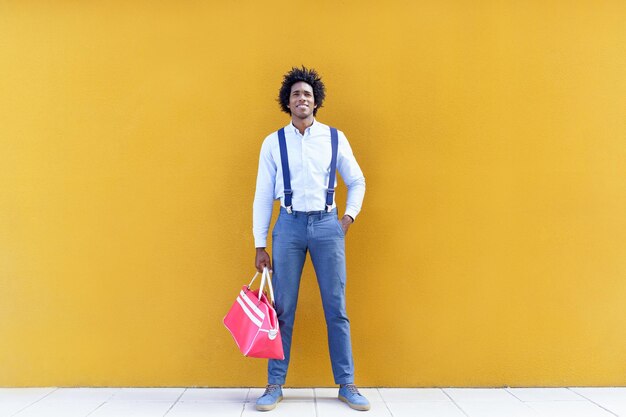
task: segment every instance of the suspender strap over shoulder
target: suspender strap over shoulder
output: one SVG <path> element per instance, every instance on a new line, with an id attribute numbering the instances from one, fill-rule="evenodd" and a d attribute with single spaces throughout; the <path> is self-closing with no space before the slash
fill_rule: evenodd
<path id="1" fill-rule="evenodd" d="M 288 213 L 292 214 L 292 198 L 293 192 L 291 188 L 289 166 L 284 127 L 277 131 L 281 158 L 281 164 L 283 177 L 284 191 L 284 205 Z M 338 133 L 336 128 L 330 127 L 331 139 L 331 148 L 332 152 L 329 176 L 329 181 L 326 199 L 326 211 L 331 212 L 334 199 L 336 170 L 338 149 Z"/>
<path id="2" fill-rule="evenodd" d="M 330 127 L 331 137 L 331 141 L 332 153 L 329 176 L 329 183 L 327 192 L 326 203 L 326 211 L 329 212 L 332 210 L 335 188 L 334 190 L 335 182 L 335 178 L 337 161 L 338 147 L 338 133 L 336 128 Z"/>
<path id="3" fill-rule="evenodd" d="M 292 195 L 293 193 L 291 188 L 289 167 L 288 158 L 284 128 L 281 128 L 278 132 L 279 144 L 280 150 L 282 171 L 283 175 L 284 193 L 284 201 L 285 207 L 288 213 L 292 214 Z"/>

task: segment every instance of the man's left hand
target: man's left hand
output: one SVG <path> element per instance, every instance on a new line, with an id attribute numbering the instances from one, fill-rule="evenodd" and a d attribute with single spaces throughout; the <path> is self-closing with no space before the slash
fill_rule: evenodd
<path id="1" fill-rule="evenodd" d="M 344 215 L 341 220 L 341 225 L 344 232 L 344 235 L 346 235 L 350 226 L 353 222 L 353 221 L 351 217 L 347 215 Z"/>

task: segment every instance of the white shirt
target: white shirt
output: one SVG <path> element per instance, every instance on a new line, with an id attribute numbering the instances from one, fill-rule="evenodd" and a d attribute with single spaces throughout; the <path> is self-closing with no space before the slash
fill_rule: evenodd
<path id="1" fill-rule="evenodd" d="M 292 123 L 284 127 L 287 149 L 292 193 L 292 210 L 297 211 L 317 211 L 325 209 L 332 153 L 330 131 L 330 127 L 315 120 L 305 131 L 303 136 Z M 265 138 L 261 148 L 253 210 L 253 231 L 256 247 L 266 247 L 267 236 L 272 215 L 273 201 L 279 198 L 284 208 L 284 186 L 279 144 L 277 131 Z M 344 133 L 338 130 L 338 144 L 337 169 L 348 189 L 345 213 L 355 219 L 360 211 L 365 192 L 365 179 Z M 332 207 L 336 207 L 334 200 Z"/>

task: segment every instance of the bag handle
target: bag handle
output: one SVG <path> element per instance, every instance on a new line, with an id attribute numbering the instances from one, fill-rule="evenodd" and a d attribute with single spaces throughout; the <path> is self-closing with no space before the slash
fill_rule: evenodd
<path id="1" fill-rule="evenodd" d="M 275 305 L 273 289 L 271 278 L 271 275 L 268 269 L 267 274 L 267 282 L 269 290 L 270 297 L 272 305 Z M 267 270 L 267 268 L 263 268 L 266 270 Z"/>
<path id="2" fill-rule="evenodd" d="M 271 275 L 266 266 L 263 269 L 260 287 L 259 290 L 259 299 L 261 298 L 260 295 L 263 291 L 266 284 L 266 282 L 269 289 L 270 300 L 273 306 L 275 304 L 274 297 L 273 289 L 271 281 Z M 249 291 L 253 283 L 256 279 L 259 273 L 258 271 L 257 271 L 250 282 L 247 287 Z"/>
<path id="3" fill-rule="evenodd" d="M 247 285 L 248 291 L 257 277 L 259 273 L 260 272 L 256 272 L 249 284 Z"/>
<path id="4" fill-rule="evenodd" d="M 274 299 L 273 288 L 271 282 L 271 278 L 269 270 L 265 266 L 263 269 L 260 290 L 262 292 L 266 284 L 267 284 L 269 290 L 270 300 L 272 305 L 274 305 Z"/>

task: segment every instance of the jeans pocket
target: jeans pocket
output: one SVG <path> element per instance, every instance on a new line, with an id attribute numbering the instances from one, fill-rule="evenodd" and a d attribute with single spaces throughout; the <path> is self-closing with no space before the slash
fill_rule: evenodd
<path id="1" fill-rule="evenodd" d="M 341 236 L 345 237 L 345 233 L 342 226 L 341 221 L 339 219 L 335 219 L 335 221 L 339 229 Z"/>
<path id="2" fill-rule="evenodd" d="M 281 221 L 281 215 L 279 215 L 276 221 L 272 230 L 272 237 L 274 238 L 278 233 Z"/>

